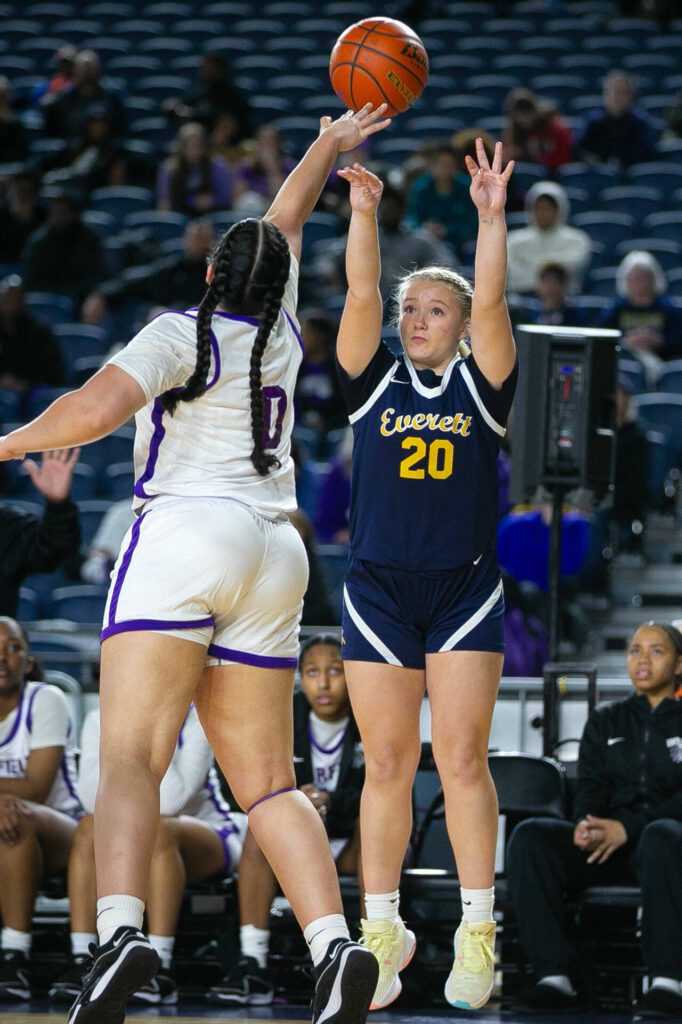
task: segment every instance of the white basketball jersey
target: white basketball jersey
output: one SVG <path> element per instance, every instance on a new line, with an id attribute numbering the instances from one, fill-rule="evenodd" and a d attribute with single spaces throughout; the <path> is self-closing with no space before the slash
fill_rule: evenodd
<path id="1" fill-rule="evenodd" d="M 322 721 L 312 711 L 309 717 L 309 736 L 311 747 L 311 758 L 314 784 L 321 789 L 331 792 L 335 791 L 337 787 L 346 732 L 349 724 L 349 718 L 345 718 L 339 722 L 329 723 Z"/>
<path id="2" fill-rule="evenodd" d="M 32 749 L 63 745 L 65 749 L 51 790 L 44 802 L 46 806 L 75 817 L 82 811 L 75 788 L 77 774 L 71 740 L 71 728 L 66 698 L 58 688 L 47 684 L 30 682 L 24 686 L 18 706 L 0 726 L 0 778 L 26 778 L 29 755 Z"/>
<path id="3" fill-rule="evenodd" d="M 253 447 L 249 379 L 251 353 L 259 322 L 255 318 L 216 312 L 212 320 L 212 353 L 205 394 L 191 402 L 179 402 L 172 416 L 163 410 L 160 397 L 167 390 L 184 387 L 196 364 L 196 308 L 184 312 L 172 311 L 161 314 L 137 334 L 126 347 L 109 361 L 133 377 L 143 390 L 148 402 L 136 415 L 134 508 L 138 509 L 156 495 L 230 497 L 254 507 L 264 515 L 273 516 L 296 509 L 294 467 L 290 452 L 294 387 L 303 352 L 296 312 L 299 265 L 292 255 L 290 273 L 283 298 L 282 309 L 265 348 L 260 374 L 265 411 L 265 448 L 276 455 L 282 465 L 261 478 L 249 458 Z"/>

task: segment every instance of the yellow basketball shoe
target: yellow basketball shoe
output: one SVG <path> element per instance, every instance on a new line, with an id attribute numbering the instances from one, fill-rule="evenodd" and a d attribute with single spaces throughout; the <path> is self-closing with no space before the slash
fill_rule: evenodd
<path id="1" fill-rule="evenodd" d="M 382 1009 L 392 1003 L 400 994 L 402 986 L 398 973 L 410 963 L 416 948 L 416 941 L 414 933 L 406 928 L 403 921 L 392 922 L 387 920 L 370 921 L 362 919 L 360 943 L 373 953 L 379 964 L 379 977 L 370 1010 Z"/>
<path id="2" fill-rule="evenodd" d="M 489 999 L 493 988 L 495 959 L 494 950 L 496 926 L 494 922 L 473 923 L 462 921 L 455 935 L 454 944 L 455 956 L 452 969 L 445 986 L 445 997 L 450 1005 L 465 1009 L 478 1009 L 484 1006 Z"/>

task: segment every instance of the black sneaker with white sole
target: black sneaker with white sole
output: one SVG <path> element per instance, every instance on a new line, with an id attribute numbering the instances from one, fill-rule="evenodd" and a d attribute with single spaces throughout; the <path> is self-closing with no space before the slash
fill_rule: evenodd
<path id="1" fill-rule="evenodd" d="M 122 927 L 117 929 L 111 940 L 98 948 L 94 964 L 85 979 L 82 990 L 69 1012 L 68 1024 L 123 1024 L 125 1017 L 125 1005 L 130 997 L 149 982 L 158 973 L 160 962 L 158 955 L 142 932 L 132 927 Z"/>
<path id="2" fill-rule="evenodd" d="M 137 990 L 130 998 L 128 1002 L 132 1005 L 162 1005 L 167 1006 L 176 1004 L 178 1000 L 178 992 L 175 980 L 170 971 L 162 967 L 157 975 L 148 982 L 148 984 Z"/>
<path id="3" fill-rule="evenodd" d="M 241 958 L 220 984 L 210 988 L 206 996 L 208 1002 L 215 1004 L 241 1006 L 262 1006 L 271 1004 L 274 997 L 274 989 L 268 978 L 264 969 L 260 968 L 257 960 L 253 957 L 247 956 Z"/>
<path id="4" fill-rule="evenodd" d="M 351 940 L 337 939 L 331 944 L 323 962 L 315 969 L 316 985 L 312 1003 L 312 1024 L 364 1024 L 378 980 L 379 964 L 375 957 L 368 949 Z"/>
<path id="5" fill-rule="evenodd" d="M 31 997 L 30 976 L 28 959 L 22 951 L 3 948 L 0 952 L 0 1001 L 7 1002 L 28 1001 Z"/>
<path id="6" fill-rule="evenodd" d="M 52 983 L 48 991 L 49 1000 L 56 1004 L 71 1004 L 81 991 L 85 977 L 92 967 L 93 963 L 93 956 L 86 954 L 82 954 L 73 957 L 71 962 L 64 972 Z M 91 948 L 96 949 L 95 945 Z"/>

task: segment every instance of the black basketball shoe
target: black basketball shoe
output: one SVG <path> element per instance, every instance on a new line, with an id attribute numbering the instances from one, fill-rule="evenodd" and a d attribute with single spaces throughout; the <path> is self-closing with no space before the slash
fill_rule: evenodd
<path id="1" fill-rule="evenodd" d="M 316 985 L 312 1003 L 312 1024 L 364 1024 L 378 980 L 379 965 L 374 955 L 358 943 L 344 939 L 338 939 L 331 943 L 325 958 L 315 971 Z"/>
<path id="2" fill-rule="evenodd" d="M 82 991 L 71 1008 L 68 1018 L 68 1024 L 123 1024 L 125 1017 L 125 1006 L 129 997 L 148 983 L 158 972 L 160 965 L 159 957 L 143 933 L 133 927 L 119 927 L 109 942 L 99 948 L 92 968 L 84 980 Z"/>

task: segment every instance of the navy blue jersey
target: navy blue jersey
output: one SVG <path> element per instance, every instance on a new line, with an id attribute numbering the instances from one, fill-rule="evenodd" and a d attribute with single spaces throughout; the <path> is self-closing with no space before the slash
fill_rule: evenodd
<path id="1" fill-rule="evenodd" d="M 340 379 L 354 434 L 350 522 L 351 551 L 355 557 L 384 566 L 427 571 L 449 569 L 474 561 L 495 544 L 498 512 L 497 456 L 514 395 L 517 377 L 516 367 L 499 390 L 492 387 L 478 368 L 472 355 L 454 358 L 441 378 L 430 370 L 417 371 L 407 356 L 394 357 L 382 343 L 364 373 L 352 380 L 339 364 Z"/>

